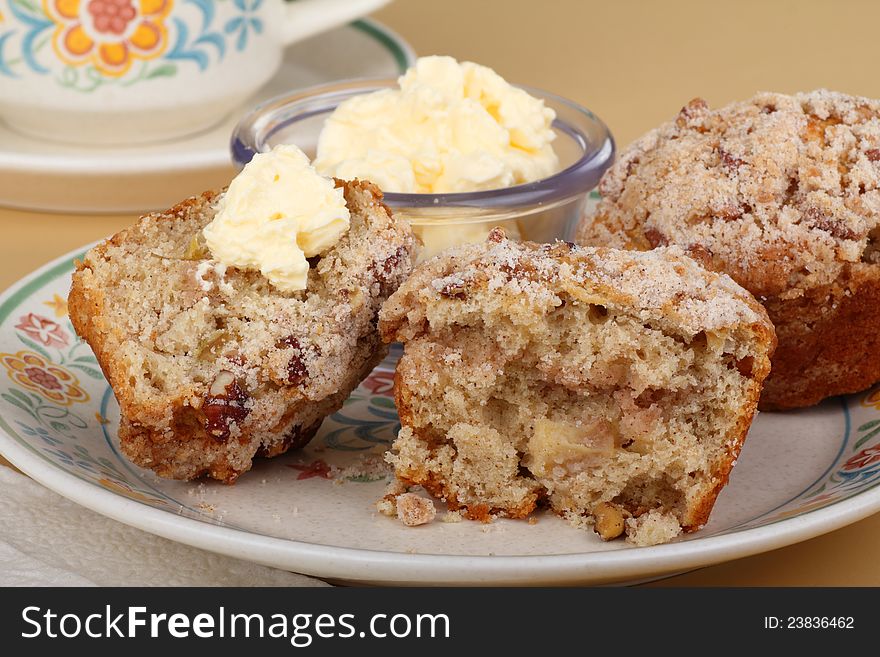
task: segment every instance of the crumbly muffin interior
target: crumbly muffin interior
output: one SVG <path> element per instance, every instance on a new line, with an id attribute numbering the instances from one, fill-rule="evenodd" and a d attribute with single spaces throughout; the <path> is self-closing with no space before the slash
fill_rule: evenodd
<path id="1" fill-rule="evenodd" d="M 447 498 L 453 507 L 464 506 L 471 517 L 484 519 L 492 512 L 522 518 L 543 502 L 576 523 L 595 524 L 601 535 L 607 525 L 625 529 L 632 543 L 647 544 L 667 540 L 681 531 L 695 529 L 702 524 L 736 457 L 767 367 L 768 344 L 747 336 L 748 331 L 729 327 L 694 331 L 692 325 L 652 318 L 618 297 L 558 291 L 529 313 L 504 294 L 469 294 L 445 283 L 439 280 L 441 295 L 427 308 L 423 328 L 411 330 L 398 371 L 398 404 L 404 425 L 390 458 L 400 476 Z M 418 313 L 410 310 L 408 320 L 418 325 Z M 533 303 L 527 295 L 519 305 Z"/>
<path id="2" fill-rule="evenodd" d="M 215 216 L 214 193 L 190 200 L 163 214 L 149 216 L 88 253 L 74 280 L 70 313 L 79 333 L 91 343 L 120 403 L 123 418 L 119 433 L 124 451 L 136 462 L 171 477 L 189 478 L 205 473 L 230 482 L 249 467 L 254 454 L 275 455 L 304 442 L 385 353 L 376 329 L 379 307 L 411 270 L 415 243 L 408 227 L 394 220 L 380 201 L 382 195 L 370 184 L 355 182 L 343 185 L 351 216 L 350 229 L 328 253 L 312 259 L 306 291 L 286 292 L 276 288 L 258 272 L 227 268 L 211 258 L 201 231 Z"/>
<path id="3" fill-rule="evenodd" d="M 514 325 L 501 308 L 463 326 L 455 321 L 427 339 L 419 339 L 406 346 L 410 352 L 399 365 L 400 375 L 414 386 L 409 401 L 416 423 L 396 444 L 398 461 L 416 465 L 421 458 L 436 459 L 460 504 L 476 501 L 494 508 L 517 508 L 527 513 L 540 496 L 548 495 L 557 511 L 577 513 L 609 501 L 634 516 L 655 508 L 687 526 L 692 520 L 687 514 L 688 504 L 712 487 L 715 467 L 725 459 L 732 446 L 718 439 L 719 429 L 734 427 L 748 395 L 748 348 L 726 350 L 724 337 L 702 333 L 690 340 L 641 323 L 638 319 L 602 306 L 570 301 L 527 328 Z M 413 360 L 437 364 L 427 372 L 412 364 Z M 431 451 L 416 435 L 439 444 Z"/>
<path id="4" fill-rule="evenodd" d="M 225 269 L 211 261 L 200 230 L 211 217 L 204 214 L 196 225 L 186 218 L 146 223 L 122 245 L 107 250 L 105 258 L 114 266 L 92 270 L 101 286 L 112 291 L 112 302 L 106 309 L 108 321 L 129 336 L 122 348 L 131 365 L 130 382 L 140 400 L 157 400 L 172 392 L 211 382 L 220 366 L 242 377 L 250 390 L 271 389 L 287 385 L 291 378 L 309 378 L 308 390 L 318 397 L 330 387 L 335 373 L 320 364 L 332 361 L 349 346 L 351 333 L 341 331 L 342 326 L 356 334 L 367 332 L 372 314 L 354 312 L 366 304 L 379 305 L 355 274 L 367 271 L 369 262 L 351 263 L 356 257 L 346 243 L 325 258 L 316 259 L 309 276 L 307 292 L 281 292 L 257 272 Z M 365 231 L 355 224 L 351 230 L 364 236 Z M 364 221 L 356 215 L 351 222 Z M 395 256 L 393 247 L 386 256 Z"/>
<path id="5" fill-rule="evenodd" d="M 113 266 L 93 269 L 98 283 L 113 296 L 106 309 L 108 321 L 129 336 L 122 348 L 132 366 L 129 379 L 139 399 L 161 399 L 169 392 L 211 382 L 219 366 L 241 376 L 250 390 L 277 388 L 288 384 L 292 378 L 309 378 L 307 389 L 317 398 L 333 387 L 334 369 L 321 366 L 334 360 L 349 347 L 351 336 L 368 332 L 374 314 L 356 312 L 366 305 L 380 305 L 379 285 L 372 285 L 368 275 L 374 259 L 389 261 L 402 256 L 397 246 L 366 230 L 364 214 L 353 214 L 351 232 L 328 256 L 314 259 L 305 292 L 281 292 L 257 272 L 223 268 L 211 260 L 201 230 L 214 216 L 208 211 L 195 224 L 189 216 L 142 222 L 139 231 L 130 233 L 124 244 L 106 249 L 105 258 Z M 374 254 L 351 242 L 371 238 Z"/>

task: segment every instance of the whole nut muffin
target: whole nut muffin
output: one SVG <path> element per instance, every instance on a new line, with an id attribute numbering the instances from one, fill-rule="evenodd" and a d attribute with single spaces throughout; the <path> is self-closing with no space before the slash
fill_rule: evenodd
<path id="1" fill-rule="evenodd" d="M 578 243 L 644 250 L 672 244 L 679 245 L 708 267 L 725 272 L 761 300 L 776 328 L 779 343 L 761 399 L 761 409 L 783 409 L 813 405 L 828 396 L 861 391 L 880 379 L 880 101 L 821 90 L 792 96 L 768 93 L 712 111 L 701 98 L 688 102 L 675 119 L 646 134 L 628 148 L 599 184 L 602 199 L 594 213 L 581 221 L 576 235 Z"/>
<path id="2" fill-rule="evenodd" d="M 187 200 L 164 212 L 151 214 L 89 251 L 77 266 L 69 298 L 70 318 L 78 334 L 90 344 L 120 404 L 119 439 L 123 453 L 137 464 L 168 478 L 189 479 L 204 475 L 230 483 L 251 467 L 254 456 L 274 456 L 308 443 L 325 417 L 339 408 L 350 393 L 387 352 L 377 332 L 378 309 L 411 271 L 416 242 L 406 222 L 395 220 L 381 201 L 381 192 L 370 183 L 340 181 L 350 215 L 350 228 L 328 252 L 311 260 L 305 291 L 280 292 L 259 272 L 225 267 L 212 260 L 201 231 L 215 216 L 218 193 L 210 192 Z"/>
<path id="3" fill-rule="evenodd" d="M 400 482 L 420 485 L 472 519 L 487 520 L 492 513 L 521 519 L 543 503 L 578 526 L 591 526 L 606 540 L 623 534 L 638 546 L 663 542 L 705 523 L 738 455 L 752 419 L 776 339 L 764 308 L 726 275 L 707 271 L 676 247 L 641 253 L 610 249 L 511 241 L 497 228 L 484 243 L 456 247 L 420 265 L 384 306 L 379 317 L 383 340 L 405 343 L 395 376 L 395 398 L 402 427 L 389 456 Z"/>

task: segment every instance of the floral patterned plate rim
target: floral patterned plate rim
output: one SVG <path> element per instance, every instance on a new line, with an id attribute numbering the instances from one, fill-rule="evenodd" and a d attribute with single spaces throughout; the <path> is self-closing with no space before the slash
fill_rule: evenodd
<path id="1" fill-rule="evenodd" d="M 115 437 L 119 408 L 89 348 L 74 335 L 65 311 L 73 260 L 84 252 L 81 248 L 42 267 L 0 295 L 0 453 L 37 481 L 78 503 L 120 521 L 192 546 L 337 581 L 383 584 L 578 584 L 626 581 L 690 569 L 777 548 L 839 528 L 880 510 L 880 386 L 857 395 L 828 400 L 815 408 L 789 413 L 763 413 L 757 417 L 733 475 L 705 528 L 670 544 L 638 549 L 619 542 L 603 543 L 591 533 L 578 531 L 549 514 L 539 515 L 536 524 L 501 519 L 488 525 L 470 522 L 438 522 L 412 529 L 376 513 L 374 504 L 385 488 L 387 472 L 376 466 L 399 425 L 390 394 L 395 351 L 358 387 L 340 411 L 326 420 L 315 440 L 305 450 L 260 462 L 233 487 L 207 482 L 166 481 L 129 463 L 119 452 Z"/>

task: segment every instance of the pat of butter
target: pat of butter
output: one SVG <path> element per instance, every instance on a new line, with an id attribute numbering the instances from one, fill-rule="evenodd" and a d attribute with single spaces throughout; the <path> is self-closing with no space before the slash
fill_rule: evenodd
<path id="1" fill-rule="evenodd" d="M 206 242 L 214 258 L 226 266 L 260 271 L 274 286 L 283 291 L 305 290 L 309 266 L 307 258 L 322 254 L 336 244 L 349 227 L 349 214 L 341 188 L 336 188 L 333 181 L 318 174 L 302 151 L 291 145 L 279 145 L 269 152 L 256 155 L 235 178 L 219 201 L 215 218 L 203 230 Z"/>
<path id="2" fill-rule="evenodd" d="M 399 79 L 399 89 L 388 89 L 353 97 L 341 103 L 326 121 L 319 138 L 315 166 L 321 173 L 347 179 L 362 178 L 371 180 L 386 192 L 419 193 L 467 192 L 503 188 L 548 177 L 559 169 L 559 160 L 551 145 L 555 135 L 551 127 L 556 114 L 540 100 L 511 85 L 491 69 L 471 62 L 460 63 L 450 57 L 423 57 Z"/>

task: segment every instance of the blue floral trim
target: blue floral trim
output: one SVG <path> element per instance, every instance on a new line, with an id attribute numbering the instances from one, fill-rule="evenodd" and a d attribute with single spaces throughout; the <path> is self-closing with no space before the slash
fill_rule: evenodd
<path id="1" fill-rule="evenodd" d="M 241 52 L 247 47 L 248 39 L 248 35 L 251 30 L 256 34 L 262 34 L 263 30 L 263 24 L 261 20 L 252 15 L 252 13 L 258 11 L 264 0 L 234 0 L 234 5 L 241 11 L 241 15 L 228 21 L 224 28 L 224 32 L 228 35 L 232 36 L 237 34 L 236 43 L 236 49 Z"/>
<path id="2" fill-rule="evenodd" d="M 32 5 L 24 0 L 9 0 L 9 8 L 13 16 L 25 26 L 21 50 L 23 60 L 32 71 L 42 74 L 49 73 L 49 69 L 36 60 L 35 54 L 42 45 L 34 45 L 37 38 L 48 28 L 52 27 L 53 23 L 48 19 Z M 19 77 L 12 72 L 2 56 L 2 47 L 0 47 L 0 71 L 13 77 Z M 6 33 L 3 38 L 3 44 L 8 37 L 16 32 L 15 31 Z"/>

